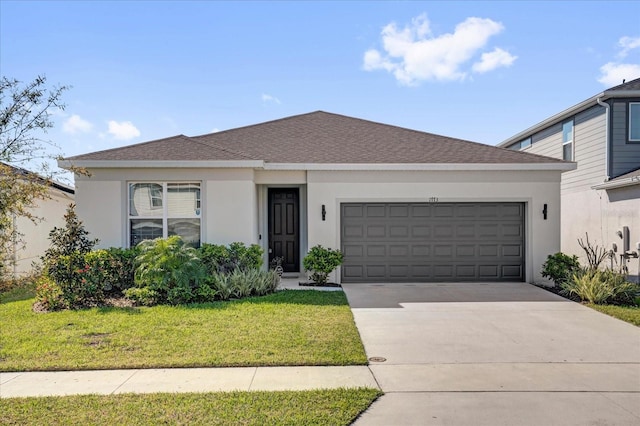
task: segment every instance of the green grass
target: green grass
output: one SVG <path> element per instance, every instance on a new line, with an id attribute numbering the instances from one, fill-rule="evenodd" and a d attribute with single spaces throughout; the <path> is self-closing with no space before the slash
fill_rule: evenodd
<path id="1" fill-rule="evenodd" d="M 380 390 L 361 388 L 310 391 L 206 393 L 169 394 L 165 393 L 133 395 L 129 394 L 104 396 L 98 395 L 0 399 L 0 424 L 81 425 L 113 424 L 140 425 L 173 424 L 183 425 L 348 425 L 377 398 L 381 395 Z"/>
<path id="2" fill-rule="evenodd" d="M 627 322 L 640 327 L 640 307 L 627 306 L 605 305 L 588 304 L 588 306 L 593 309 L 611 316 Z"/>
<path id="3" fill-rule="evenodd" d="M 35 283 L 32 281 L 25 281 L 21 282 L 15 286 L 2 286 L 4 287 L 0 292 L 0 303 L 6 303 L 10 302 L 30 299 L 35 297 Z M 9 287 L 9 289 L 5 290 L 6 287 Z"/>
<path id="4" fill-rule="evenodd" d="M 28 371 L 138 368 L 303 365 L 363 365 L 367 363 L 366 355 L 345 296 L 343 292 L 291 291 L 278 292 L 268 296 L 237 301 L 185 306 L 162 306 L 147 308 L 95 308 L 86 310 L 45 313 L 34 313 L 31 308 L 33 300 L 19 301 L 0 304 L 0 371 Z"/>

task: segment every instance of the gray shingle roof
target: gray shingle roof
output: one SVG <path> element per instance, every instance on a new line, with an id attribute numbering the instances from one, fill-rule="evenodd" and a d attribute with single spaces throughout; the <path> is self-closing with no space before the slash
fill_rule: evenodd
<path id="1" fill-rule="evenodd" d="M 607 89 L 607 92 L 614 91 L 623 91 L 636 90 L 640 90 L 640 78 L 638 78 L 611 88 Z"/>
<path id="2" fill-rule="evenodd" d="M 259 160 L 272 163 L 376 164 L 457 163 L 495 164 L 526 163 L 560 163 L 564 161 L 546 157 L 398 127 L 321 111 L 317 111 L 249 126 L 193 137 L 181 135 L 144 143 L 71 157 L 69 160 L 135 160 L 139 161 L 154 160 L 191 161 Z"/>

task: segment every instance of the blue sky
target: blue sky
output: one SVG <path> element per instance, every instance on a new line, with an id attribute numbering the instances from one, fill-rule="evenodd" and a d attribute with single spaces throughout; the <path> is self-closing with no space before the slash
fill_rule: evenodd
<path id="1" fill-rule="evenodd" d="M 73 86 L 64 96 L 68 108 L 55 114 L 56 127 L 46 135 L 67 156 L 156 139 L 182 133 L 191 136 L 253 124 L 292 115 L 322 110 L 494 145 L 520 131 L 611 86 L 640 76 L 640 1 L 438 2 L 192 2 L 0 1 L 0 74 L 28 82 L 39 74 L 47 75 L 48 83 Z"/>

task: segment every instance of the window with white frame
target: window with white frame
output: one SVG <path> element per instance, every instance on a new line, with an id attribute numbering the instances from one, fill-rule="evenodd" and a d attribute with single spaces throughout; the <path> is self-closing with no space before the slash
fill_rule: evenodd
<path id="1" fill-rule="evenodd" d="M 629 103 L 629 141 L 640 142 L 640 103 Z"/>
<path id="2" fill-rule="evenodd" d="M 129 242 L 132 247 L 145 239 L 164 238 L 174 235 L 180 235 L 185 242 L 195 247 L 199 247 L 201 240 L 201 208 L 200 183 L 196 182 L 177 183 L 169 182 L 138 182 L 129 184 Z"/>
<path id="3" fill-rule="evenodd" d="M 562 140 L 563 160 L 570 161 L 574 161 L 574 125 L 573 120 L 563 123 L 562 128 Z"/>

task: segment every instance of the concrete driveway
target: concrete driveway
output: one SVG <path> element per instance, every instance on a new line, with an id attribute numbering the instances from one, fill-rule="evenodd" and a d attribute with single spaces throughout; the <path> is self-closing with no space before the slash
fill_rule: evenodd
<path id="1" fill-rule="evenodd" d="M 640 425 L 640 328 L 607 316 L 526 283 L 449 283 L 445 284 L 343 284 L 368 356 L 372 359 L 370 367 L 384 394 L 356 421 L 358 425 Z"/>

